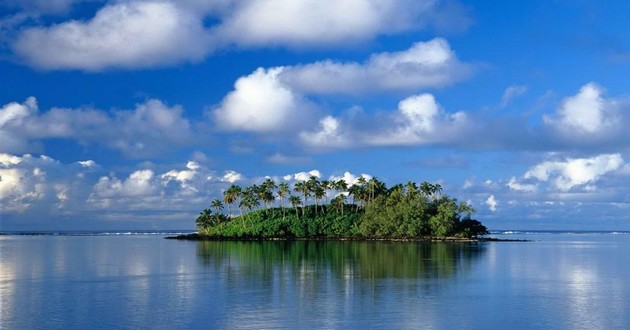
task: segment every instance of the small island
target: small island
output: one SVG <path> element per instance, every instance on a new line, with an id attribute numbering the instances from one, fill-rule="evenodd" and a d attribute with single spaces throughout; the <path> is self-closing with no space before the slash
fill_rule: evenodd
<path id="1" fill-rule="evenodd" d="M 264 182 L 244 188 L 234 184 L 224 191 L 222 200 L 215 198 L 211 203 L 211 207 L 202 211 L 196 220 L 198 233 L 173 237 L 180 239 L 235 240 L 296 239 L 378 240 L 474 240 L 489 233 L 486 227 L 470 216 L 476 211 L 465 202 L 461 202 L 442 193 L 442 185 L 425 182 L 418 184 L 410 181 L 405 184 L 397 184 L 388 188 L 385 183 L 375 178 L 360 177 L 350 186 L 345 180 L 320 180 L 312 175 L 308 180 L 297 181 L 292 188 L 285 182 L 278 184 L 268 177 Z"/>

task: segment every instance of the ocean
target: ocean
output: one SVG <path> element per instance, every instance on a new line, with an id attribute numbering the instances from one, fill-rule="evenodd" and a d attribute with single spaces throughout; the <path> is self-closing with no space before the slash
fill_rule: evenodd
<path id="1" fill-rule="evenodd" d="M 492 238 L 525 239 L 529 242 L 479 242 L 475 243 L 288 241 L 242 242 L 209 242 L 165 240 L 175 232 L 134 232 L 6 233 L 0 236 L 0 329 L 346 329 L 630 329 L 630 232 L 508 231 L 493 231 Z"/>

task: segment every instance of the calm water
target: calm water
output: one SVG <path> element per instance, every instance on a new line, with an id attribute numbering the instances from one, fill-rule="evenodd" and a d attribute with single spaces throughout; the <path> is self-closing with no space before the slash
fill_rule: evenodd
<path id="1" fill-rule="evenodd" d="M 630 233 L 531 233 L 517 232 L 498 236 L 504 238 L 527 238 L 535 242 L 472 243 L 336 242 L 197 242 L 165 240 L 162 235 L 47 236 L 0 236 L 0 329 L 53 329 L 304 328 L 549 329 L 630 329 Z"/>

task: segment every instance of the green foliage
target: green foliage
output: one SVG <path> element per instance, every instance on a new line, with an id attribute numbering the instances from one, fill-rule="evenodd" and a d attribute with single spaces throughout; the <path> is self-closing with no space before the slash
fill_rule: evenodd
<path id="1" fill-rule="evenodd" d="M 196 223 L 197 229 L 201 232 L 206 232 L 211 228 L 221 223 L 228 221 L 228 217 L 223 214 L 212 214 L 211 209 L 204 209 L 196 219 Z"/>
<path id="2" fill-rule="evenodd" d="M 320 207 L 317 212 L 314 205 L 305 207 L 305 216 L 299 216 L 294 213 L 287 213 L 283 218 L 280 212 L 269 212 L 266 210 L 258 210 L 245 215 L 233 218 L 229 221 L 220 223 L 205 230 L 204 234 L 212 236 L 223 237 L 259 237 L 263 238 L 276 237 L 351 237 L 359 235 L 358 228 L 360 219 L 360 215 L 355 212 L 349 212 L 343 216 L 333 212 L 322 212 Z"/>
<path id="3" fill-rule="evenodd" d="M 427 214 L 428 206 L 425 199 L 418 195 L 414 195 L 410 196 L 401 190 L 397 189 L 392 191 L 386 196 L 380 196 L 372 203 L 367 206 L 361 229 L 361 234 L 367 237 L 392 238 L 416 237 L 429 235 Z"/>
<path id="4" fill-rule="evenodd" d="M 485 235 L 490 234 L 486 227 L 477 220 L 469 219 L 465 219 L 459 223 L 458 234 L 464 237 L 476 237 Z"/>
<path id="5" fill-rule="evenodd" d="M 360 177 L 355 184 L 349 186 L 345 181 L 319 181 L 317 177 L 312 176 L 306 181 L 299 181 L 291 189 L 298 195 L 292 195 L 291 190 L 287 183 L 276 184 L 272 179 L 267 179 L 261 184 L 243 188 L 233 185 L 225 191 L 223 201 L 227 206 L 230 215 L 230 204 L 237 204 L 239 208 L 248 212 L 235 217 L 212 213 L 210 209 L 203 210 L 197 219 L 197 227 L 202 235 L 231 238 L 248 237 L 256 238 L 285 237 L 297 237 L 301 238 L 318 237 L 337 238 L 346 237 L 391 238 L 444 237 L 450 236 L 465 237 L 475 237 L 487 234 L 487 229 L 479 221 L 469 218 L 475 210 L 468 205 L 441 193 L 442 187 L 438 184 L 423 182 L 419 185 L 411 181 L 404 185 L 398 184 L 388 189 L 384 183 L 375 178 Z M 211 207 L 218 213 L 224 208 L 221 200 L 214 199 Z M 281 203 L 279 208 L 270 208 L 278 196 Z M 327 205 L 330 191 L 336 191 L 337 195 Z M 285 207 L 285 201 L 289 202 L 291 209 Z"/>

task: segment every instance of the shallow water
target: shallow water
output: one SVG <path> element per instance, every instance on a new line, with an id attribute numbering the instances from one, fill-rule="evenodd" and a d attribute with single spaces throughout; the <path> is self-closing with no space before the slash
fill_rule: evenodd
<path id="1" fill-rule="evenodd" d="M 512 232 L 495 234 L 501 238 L 526 238 L 533 242 L 452 243 L 364 242 L 203 242 L 164 240 L 162 234 L 122 235 L 0 236 L 0 329 L 138 329 L 209 328 L 320 328 L 533 329 L 630 329 L 630 281 L 630 233 L 610 233 Z"/>

